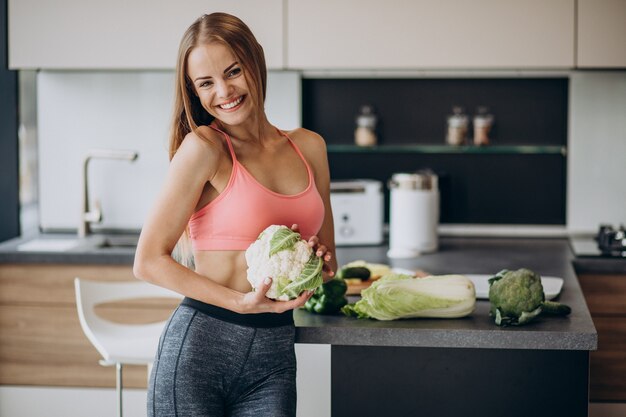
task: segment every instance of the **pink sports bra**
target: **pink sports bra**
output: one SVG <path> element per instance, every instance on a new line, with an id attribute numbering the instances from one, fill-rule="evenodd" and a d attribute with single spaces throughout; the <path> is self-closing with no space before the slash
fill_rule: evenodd
<path id="1" fill-rule="evenodd" d="M 307 188 L 298 194 L 286 195 L 277 193 L 260 184 L 237 159 L 230 137 L 224 132 L 212 126 L 211 127 L 224 135 L 229 148 L 233 164 L 231 175 L 227 185 L 220 195 L 193 214 L 189 222 L 189 229 L 193 250 L 244 250 L 257 239 L 260 232 L 270 225 L 274 224 L 290 226 L 297 223 L 302 237 L 307 240 L 318 233 L 324 218 L 324 204 L 316 187 L 312 170 L 293 140 L 280 130 L 279 131 L 289 142 L 306 166 L 309 181 Z"/>

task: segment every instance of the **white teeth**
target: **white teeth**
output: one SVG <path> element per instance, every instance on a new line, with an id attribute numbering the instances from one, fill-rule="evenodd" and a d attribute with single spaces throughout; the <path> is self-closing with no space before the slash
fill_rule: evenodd
<path id="1" fill-rule="evenodd" d="M 242 101 L 243 97 L 244 96 L 240 96 L 239 98 L 232 102 L 225 104 L 219 106 L 223 109 L 230 109 L 236 106 Z"/>

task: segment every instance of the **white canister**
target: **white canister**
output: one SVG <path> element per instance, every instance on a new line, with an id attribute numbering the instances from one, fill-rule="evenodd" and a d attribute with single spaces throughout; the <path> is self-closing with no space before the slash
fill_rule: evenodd
<path id="1" fill-rule="evenodd" d="M 408 258 L 417 257 L 420 253 L 435 252 L 438 247 L 439 200 L 438 176 L 429 170 L 425 170 L 412 173 L 400 173 L 394 174 L 387 184 L 390 190 L 390 235 L 388 257 L 393 258 Z"/>

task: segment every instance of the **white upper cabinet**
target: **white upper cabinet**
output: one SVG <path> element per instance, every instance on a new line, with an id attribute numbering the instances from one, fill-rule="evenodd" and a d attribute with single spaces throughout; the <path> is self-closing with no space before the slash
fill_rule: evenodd
<path id="1" fill-rule="evenodd" d="M 72 69 L 171 69 L 175 68 L 178 45 L 186 28 L 201 14 L 222 11 L 236 15 L 249 25 L 264 49 L 268 68 L 279 69 L 284 67 L 283 0 L 239 0 L 235 1 L 217 0 L 187 0 L 179 2 L 163 0 L 57 0 L 52 1 L 32 0 L 8 0 L 9 29 L 9 67 L 13 69 L 23 68 Z"/>
<path id="2" fill-rule="evenodd" d="M 577 66 L 581 68 L 626 68 L 626 0 L 578 0 L 578 21 Z"/>
<path id="3" fill-rule="evenodd" d="M 470 1 L 448 0 L 340 0 L 287 0 L 287 67 L 299 69 L 459 69 L 468 68 L 495 69 L 570 68 L 574 67 L 574 30 L 575 0 L 476 0 Z"/>

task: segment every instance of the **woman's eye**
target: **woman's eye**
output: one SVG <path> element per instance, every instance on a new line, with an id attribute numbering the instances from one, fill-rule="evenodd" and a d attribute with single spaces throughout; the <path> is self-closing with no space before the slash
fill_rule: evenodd
<path id="1" fill-rule="evenodd" d="M 208 81 L 206 81 L 202 82 L 199 86 L 201 88 L 207 87 L 211 85 L 212 85 L 212 83 Z"/>
<path id="2" fill-rule="evenodd" d="M 239 68 L 235 68 L 229 73 L 229 77 L 233 77 L 241 73 L 241 69 Z"/>

